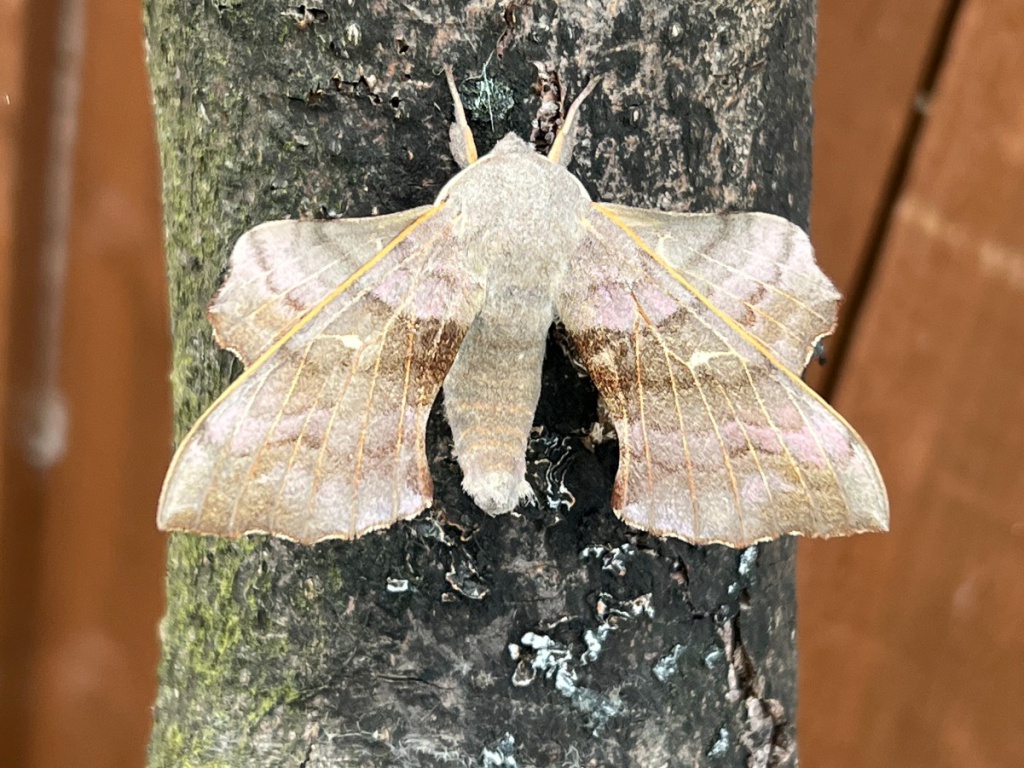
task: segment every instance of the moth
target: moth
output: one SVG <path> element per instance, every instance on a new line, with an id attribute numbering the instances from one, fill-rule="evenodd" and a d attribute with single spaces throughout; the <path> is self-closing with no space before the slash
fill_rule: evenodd
<path id="1" fill-rule="evenodd" d="M 425 447 L 426 420 L 441 387 L 465 491 L 486 514 L 508 513 L 532 493 L 525 479 L 525 452 L 540 392 L 545 340 L 552 322 L 559 319 L 598 390 L 617 433 L 620 457 L 611 506 L 627 524 L 658 535 L 738 547 L 787 534 L 831 536 L 887 529 L 889 504 L 877 466 L 860 437 L 799 376 L 821 339 L 833 330 L 839 294 L 817 266 L 803 230 L 780 217 L 760 213 L 692 214 L 644 210 L 592 201 L 581 182 L 567 170 L 582 104 L 596 80 L 574 101 L 547 157 L 511 133 L 479 158 L 450 69 L 446 70 L 456 118 L 450 130 L 452 153 L 461 167 L 431 205 L 373 218 L 266 222 L 243 234 L 232 251 L 228 277 L 207 311 L 219 343 L 244 361 L 245 371 L 200 418 L 180 446 L 166 476 L 157 517 L 160 527 L 233 537 L 259 531 L 309 544 L 331 538 L 350 539 L 416 516 L 433 501 Z"/>

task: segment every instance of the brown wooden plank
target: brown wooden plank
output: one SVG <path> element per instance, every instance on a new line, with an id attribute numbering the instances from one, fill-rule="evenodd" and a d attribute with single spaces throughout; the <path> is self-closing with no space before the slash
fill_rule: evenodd
<path id="1" fill-rule="evenodd" d="M 916 98 L 946 13 L 946 0 L 867 0 L 855 4 L 839 0 L 819 0 L 818 74 L 815 85 L 814 168 L 811 213 L 811 233 L 819 262 L 845 295 L 853 291 L 867 265 L 871 243 L 887 212 L 881 208 L 895 179 L 902 145 L 913 122 Z M 809 765 L 828 764 L 847 731 L 844 707 L 855 702 L 852 692 L 837 702 L 820 659 L 811 649 L 820 643 L 830 646 L 847 641 L 835 635 L 844 606 L 829 601 L 832 585 L 818 582 L 817 575 L 822 569 L 830 573 L 848 558 L 840 549 L 802 545 L 798 548 L 799 622 L 801 662 L 799 731 L 802 753 Z M 812 365 L 807 372 L 808 381 L 821 389 L 836 363 L 834 355 L 827 371 Z M 848 648 L 850 669 L 859 670 L 864 649 Z M 848 303 L 841 308 L 839 332 L 844 334 L 851 321 Z M 830 352 L 838 346 L 835 338 L 827 342 Z"/>
<path id="2" fill-rule="evenodd" d="M 28 762 L 25 736 L 31 717 L 33 685 L 29 671 L 34 641 L 38 564 L 35 555 L 42 510 L 43 484 L 41 475 L 26 464 L 19 412 L 26 386 L 33 374 L 34 341 L 33 322 L 24 320 L 33 312 L 32 298 L 38 279 L 38 241 L 42 226 L 42 183 L 38 170 L 44 161 L 47 130 L 46 87 L 33 87 L 52 65 L 53 24 L 45 28 L 39 15 L 50 9 L 34 6 L 29 14 L 27 4 L 13 0 L 3 3 L 3 21 L 0 25 L 0 75 L 3 79 L 3 124 L 2 181 L 9 206 L 0 219 L 5 246 L 0 251 L 0 277 L 3 281 L 4 300 L 0 305 L 0 333 L 3 355 L 0 359 L 0 421 L 3 427 L 0 442 L 0 742 L 3 763 L 20 766 Z"/>
<path id="3" fill-rule="evenodd" d="M 838 0 L 819 0 L 818 71 L 815 85 L 814 176 L 811 229 L 819 261 L 843 292 L 848 289 L 859 266 L 858 259 L 866 247 L 875 218 L 887 214 L 879 209 L 903 134 L 914 112 L 918 86 L 924 75 L 947 4 L 946 0 L 867 0 L 855 4 Z"/>
<path id="4" fill-rule="evenodd" d="M 23 0 L 0 0 L 0 307 L 9 306 L 11 271 L 11 253 L 13 242 L 15 158 L 15 145 L 21 110 L 21 64 L 23 33 Z M 6 375 L 7 341 L 9 332 L 7 313 L 0 310 L 0 435 L 4 434 L 6 411 Z M 4 470 L 0 461 L 0 474 Z"/>
<path id="5" fill-rule="evenodd" d="M 913 127 L 919 87 L 926 80 L 935 45 L 941 36 L 950 0 L 819 0 L 818 74 L 814 90 L 815 110 L 811 234 L 819 263 L 849 300 L 841 307 L 838 333 L 826 344 L 831 353 L 841 347 L 863 271 L 869 268 L 870 253 L 894 179 L 893 174 L 899 172 L 901 153 L 909 130 Z M 808 382 L 821 389 L 837 368 L 833 365 L 823 369 L 813 365 L 808 371 Z"/>
<path id="6" fill-rule="evenodd" d="M 164 544 L 153 523 L 158 488 L 170 454 L 169 353 L 157 162 L 148 85 L 144 64 L 140 13 L 125 13 L 123 4 L 109 1 L 88 3 L 88 38 L 81 89 L 70 246 L 61 343 L 61 386 L 68 405 L 69 429 L 66 456 L 44 475 L 37 508 L 32 511 L 33 525 L 15 530 L 20 540 L 5 542 L 5 551 L 29 552 L 29 568 L 19 575 L 18 588 L 35 587 L 18 627 L 32 638 L 22 671 L 30 699 L 28 720 L 12 738 L 22 742 L 17 765 L 49 768 L 59 766 L 141 766 L 144 762 L 158 655 L 157 624 L 161 611 Z M 33 154 L 36 168 L 45 167 L 45 131 L 25 131 L 18 152 Z M 24 309 L 17 330 L 32 340 L 31 314 L 36 296 L 31 285 L 20 287 Z M 38 229 L 20 233 L 19 259 L 38 257 Z M 18 200 L 26 208 L 18 217 L 38 218 L 39 194 Z M 36 113 L 49 107 L 45 96 L 30 106 Z M 53 25 L 53 17 L 44 15 L 32 26 Z M 45 48 L 45 40 L 30 34 L 24 39 Z M 46 69 L 38 68 L 37 82 L 46 83 Z"/>
<path id="7" fill-rule="evenodd" d="M 802 753 L 808 765 L 953 768 L 1024 765 L 1024 733 L 1019 715 L 1024 686 L 1024 513 L 1024 215 L 1024 6 L 1018 0 L 970 0 L 962 7 L 937 92 L 884 248 L 883 257 L 835 399 L 874 450 L 890 489 L 894 520 L 890 535 L 803 545 L 801 555 Z"/>

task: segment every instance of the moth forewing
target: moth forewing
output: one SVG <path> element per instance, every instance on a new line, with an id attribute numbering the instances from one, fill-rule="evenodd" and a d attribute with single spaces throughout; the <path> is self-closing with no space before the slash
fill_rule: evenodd
<path id="1" fill-rule="evenodd" d="M 609 409 L 620 440 L 620 464 L 613 505 L 625 522 L 652 532 L 698 542 L 740 546 L 790 533 L 824 536 L 885 529 L 888 518 L 887 502 L 879 471 L 854 430 L 798 378 L 809 350 L 833 322 L 836 293 L 814 264 L 804 237 L 793 234 L 794 226 L 774 217 L 737 214 L 717 220 L 701 215 L 661 214 L 596 204 L 582 248 L 570 258 L 570 275 L 558 304 L 559 313 Z M 763 245 L 775 241 L 792 244 L 767 259 L 772 271 L 736 257 L 749 252 L 752 241 Z M 701 282 L 718 289 L 728 313 L 696 288 Z M 654 248 L 625 222 L 646 222 Z M 781 280 L 787 265 L 811 272 L 800 279 Z M 761 327 L 773 329 L 766 342 L 750 330 Z M 724 268 L 732 281 L 721 279 Z"/>
<path id="2" fill-rule="evenodd" d="M 424 437 L 427 416 L 465 332 L 483 302 L 483 279 L 450 258 L 459 213 L 437 205 L 421 213 L 369 261 L 347 277 L 267 348 L 201 417 L 177 451 L 165 481 L 158 519 L 162 527 L 231 536 L 260 531 L 307 543 L 329 538 L 350 538 L 416 515 L 431 502 L 431 483 L 426 463 Z M 343 239 L 346 222 L 336 221 L 331 233 Z"/>

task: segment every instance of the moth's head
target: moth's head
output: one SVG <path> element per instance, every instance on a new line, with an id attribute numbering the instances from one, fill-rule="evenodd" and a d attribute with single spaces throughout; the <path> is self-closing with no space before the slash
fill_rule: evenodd
<path id="1" fill-rule="evenodd" d="M 494 147 L 491 153 L 495 155 L 518 156 L 516 155 L 525 156 L 536 154 L 532 147 L 525 141 L 515 134 L 510 132 L 503 137 Z"/>
<path id="2" fill-rule="evenodd" d="M 437 198 L 438 204 L 454 199 L 472 207 L 480 200 L 488 210 L 495 209 L 496 200 L 507 206 L 519 203 L 539 207 L 547 211 L 570 200 L 578 198 L 589 204 L 590 199 L 581 183 L 562 167 L 534 150 L 531 145 L 511 132 L 502 138 L 490 152 L 462 170 L 443 187 Z M 481 221 L 492 221 L 492 216 L 480 212 Z"/>

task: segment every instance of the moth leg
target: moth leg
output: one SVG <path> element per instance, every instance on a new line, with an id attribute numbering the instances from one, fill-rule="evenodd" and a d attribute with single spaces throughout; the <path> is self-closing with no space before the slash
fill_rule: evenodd
<path id="1" fill-rule="evenodd" d="M 445 65 L 445 75 L 452 98 L 456 121 L 450 125 L 450 150 L 460 168 L 464 168 L 477 161 L 478 156 L 472 132 L 468 124 L 461 99 L 458 92 L 450 65 Z"/>
<path id="2" fill-rule="evenodd" d="M 600 82 L 601 77 L 594 77 L 587 85 L 571 105 L 548 154 L 549 160 L 567 167 L 572 158 L 572 153 L 575 142 L 575 133 L 578 123 L 579 108 L 583 102 L 593 91 Z"/>

